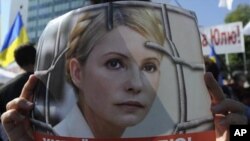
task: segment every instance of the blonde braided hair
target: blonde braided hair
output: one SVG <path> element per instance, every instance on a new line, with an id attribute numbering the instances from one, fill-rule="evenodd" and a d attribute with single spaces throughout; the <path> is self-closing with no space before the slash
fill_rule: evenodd
<path id="1" fill-rule="evenodd" d="M 86 11 L 80 15 L 78 20 L 74 28 L 70 34 L 68 46 L 69 50 L 66 54 L 66 60 L 67 76 L 69 80 L 77 91 L 77 89 L 72 82 L 70 75 L 69 62 L 71 58 L 76 58 L 82 64 L 84 64 L 96 42 L 105 36 L 105 34 L 110 31 L 107 28 L 106 14 L 105 7 L 101 9 L 97 9 L 90 11 Z M 143 7 L 133 8 L 135 7 L 121 7 L 113 9 L 113 29 L 120 25 L 124 25 L 128 27 L 137 32 L 149 40 L 157 43 L 164 46 L 165 39 L 161 17 L 161 12 L 154 9 Z"/>

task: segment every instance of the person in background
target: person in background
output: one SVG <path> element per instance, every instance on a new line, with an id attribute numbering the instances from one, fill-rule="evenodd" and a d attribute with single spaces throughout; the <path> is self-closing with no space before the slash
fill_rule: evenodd
<path id="1" fill-rule="evenodd" d="M 244 87 L 244 83 L 245 84 L 247 80 L 245 74 L 241 71 L 235 71 L 232 75 L 233 81 L 234 82 L 229 85 L 231 87 L 233 94 L 237 99 L 238 100 L 241 102 L 243 102 L 244 96 L 246 94 L 246 90 L 248 90 Z"/>
<path id="2" fill-rule="evenodd" d="M 36 49 L 35 49 L 33 44 L 29 43 L 28 44 L 24 44 L 17 48 L 14 52 L 14 57 L 16 62 L 25 72 L 17 76 L 5 84 L 1 85 L 0 90 L 0 114 L 4 113 L 6 110 L 6 104 L 10 101 L 19 96 L 25 83 L 28 79 L 31 74 L 33 74 L 34 70 L 34 66 L 36 54 Z M 1 134 L 0 141 L 7 141 L 7 137 L 3 129 L 2 128 L 2 121 L 0 127 Z"/>
<path id="3" fill-rule="evenodd" d="M 34 70 L 34 66 L 36 54 L 36 49 L 35 49 L 33 44 L 29 43 L 28 44 L 24 44 L 17 48 L 14 52 L 14 57 L 16 62 L 25 72 L 17 76 L 16 77 L 0 87 L 0 112 L 1 114 L 6 111 L 6 104 L 13 99 L 19 96 L 23 87 L 25 83 L 28 79 L 31 74 L 33 74 Z"/>
<path id="4" fill-rule="evenodd" d="M 205 57 L 204 58 L 206 70 L 206 72 L 211 72 L 216 81 L 219 83 L 219 80 L 220 70 L 217 64 L 210 59 L 211 58 Z M 219 84 L 227 98 L 229 98 L 237 100 L 236 96 L 234 96 L 232 89 L 228 86 L 223 84 Z"/>
<path id="5" fill-rule="evenodd" d="M 24 44 L 17 48 L 14 52 L 14 57 L 16 62 L 25 72 L 17 76 L 5 84 L 1 85 L 0 90 L 0 114 L 4 113 L 6 110 L 6 104 L 10 101 L 18 97 L 19 97 L 20 94 L 24 85 L 28 79 L 31 74 L 33 74 L 34 70 L 35 59 L 36 55 L 36 49 L 35 49 L 33 44 L 29 43 L 25 44 Z M 3 129 L 2 128 L 2 121 L 0 126 L 1 130 L 1 135 L 0 140 L 3 141 L 7 141 L 7 137 Z"/>
<path id="6" fill-rule="evenodd" d="M 230 84 L 229 86 L 225 85 L 220 85 L 221 88 L 226 97 L 226 98 L 236 100 L 234 101 L 239 101 L 239 97 L 241 99 L 241 103 L 245 104 L 245 113 L 248 120 L 248 124 L 249 124 L 250 118 L 250 88 L 244 88 L 244 84 L 246 80 L 243 73 L 239 72 L 238 72 L 233 75 L 233 77 L 234 83 Z M 215 63 L 210 59 L 206 57 L 204 58 L 205 62 L 206 72 L 211 72 L 216 81 L 218 82 L 220 71 L 216 63 Z M 239 94 L 241 95 L 236 95 Z"/>

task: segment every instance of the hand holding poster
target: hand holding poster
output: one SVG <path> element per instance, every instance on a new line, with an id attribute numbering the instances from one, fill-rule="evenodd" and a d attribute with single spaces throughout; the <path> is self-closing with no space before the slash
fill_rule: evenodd
<path id="1" fill-rule="evenodd" d="M 11 113 L 18 105 L 14 102 L 9 104 L 9 111 L 3 115 L 3 123 L 13 141 L 21 136 L 28 140 L 34 138 L 39 141 L 64 140 L 74 141 L 81 140 L 139 140 L 143 141 L 154 140 L 167 140 L 208 141 L 215 140 L 213 121 L 213 116 L 210 110 L 210 98 L 203 79 L 204 73 L 204 64 L 200 46 L 200 39 L 195 17 L 192 12 L 168 5 L 145 2 L 128 2 L 124 1 L 94 5 L 75 10 L 53 20 L 49 23 L 40 38 L 35 76 L 31 77 L 24 89 L 18 102 L 27 102 L 25 107 L 19 107 L 18 111 L 24 111 Z M 215 86 L 215 93 L 223 97 L 223 93 L 219 92 L 215 80 L 207 74 L 206 83 L 213 92 Z M 26 119 L 21 125 L 19 121 L 9 117 L 21 114 L 27 113 L 32 109 L 32 116 Z M 13 134 L 9 129 L 17 127 L 23 134 Z M 26 124 L 29 120 L 32 124 L 32 129 Z M 27 133 L 20 129 L 28 128 Z M 29 95 L 34 88 L 34 95 Z M 34 130 L 36 136 L 31 136 Z M 220 102 L 225 100 L 221 98 Z"/>

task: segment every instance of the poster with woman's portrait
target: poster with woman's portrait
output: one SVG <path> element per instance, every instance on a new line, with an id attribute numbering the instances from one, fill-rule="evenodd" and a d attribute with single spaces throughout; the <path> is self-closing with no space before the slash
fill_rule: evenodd
<path id="1" fill-rule="evenodd" d="M 212 117 L 210 110 L 210 98 L 203 79 L 203 75 L 205 71 L 198 28 L 196 18 L 193 12 L 169 5 L 136 1 L 121 1 L 92 5 L 71 11 L 49 22 L 42 34 L 38 44 L 38 51 L 35 74 L 40 81 L 35 90 L 33 100 L 36 106 L 31 114 L 33 126 L 36 132 L 36 139 L 44 141 L 53 140 L 77 140 L 81 141 L 101 139 L 114 140 L 173 140 L 184 141 L 213 140 L 214 136 Z"/>

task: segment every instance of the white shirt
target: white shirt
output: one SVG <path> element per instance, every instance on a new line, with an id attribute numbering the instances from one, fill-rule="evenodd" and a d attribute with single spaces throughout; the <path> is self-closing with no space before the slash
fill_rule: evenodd
<path id="1" fill-rule="evenodd" d="M 54 130 L 58 135 L 68 137 L 88 138 L 94 138 L 94 136 L 86 121 L 79 108 L 78 105 L 74 105 L 72 109 L 67 115 L 64 119 L 55 126 L 54 125 Z"/>

